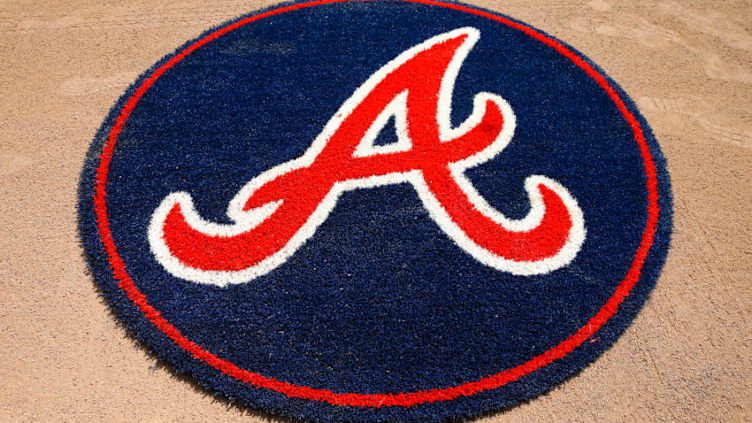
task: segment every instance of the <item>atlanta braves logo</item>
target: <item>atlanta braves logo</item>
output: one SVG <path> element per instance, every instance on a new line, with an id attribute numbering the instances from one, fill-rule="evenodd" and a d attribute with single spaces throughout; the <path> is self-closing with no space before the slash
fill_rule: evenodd
<path id="1" fill-rule="evenodd" d="M 590 60 L 560 41 L 515 19 L 455 2 L 412 0 L 388 1 L 293 1 L 242 16 L 212 29 L 160 60 L 124 92 L 95 135 L 80 177 L 78 212 L 81 239 L 95 279 L 118 316 L 149 349 L 209 389 L 249 406 L 291 418 L 327 422 L 442 422 L 486 414 L 546 392 L 584 368 L 614 343 L 644 303 L 657 280 L 668 251 L 672 224 L 672 198 L 668 171 L 657 140 L 629 96 Z"/>
<path id="2" fill-rule="evenodd" d="M 334 208 L 340 195 L 345 191 L 401 183 L 410 183 L 434 221 L 460 248 L 485 265 L 517 275 L 544 274 L 565 266 L 577 255 L 586 236 L 582 212 L 573 196 L 560 183 L 541 175 L 529 175 L 524 184 L 530 200 L 530 212 L 522 220 L 509 219 L 489 205 L 475 189 L 463 172 L 496 157 L 511 140 L 515 126 L 515 116 L 509 104 L 498 95 L 485 92 L 475 94 L 472 114 L 458 127 L 452 127 L 450 116 L 454 84 L 462 63 L 481 35 L 475 28 L 460 28 L 431 38 L 407 50 L 378 70 L 345 101 L 302 156 L 268 170 L 248 182 L 230 202 L 227 213 L 234 223 L 220 224 L 202 219 L 195 209 L 190 194 L 176 191 L 166 197 L 152 215 L 148 231 L 150 247 L 157 260 L 173 275 L 194 282 L 222 286 L 247 282 L 269 272 L 283 263 L 312 236 Z M 388 145 L 374 145 L 375 138 L 393 116 L 399 141 Z"/>

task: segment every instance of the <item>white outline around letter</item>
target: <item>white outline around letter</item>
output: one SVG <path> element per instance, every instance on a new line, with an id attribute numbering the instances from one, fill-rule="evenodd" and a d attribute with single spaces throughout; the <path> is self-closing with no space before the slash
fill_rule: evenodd
<path id="1" fill-rule="evenodd" d="M 509 104 L 498 95 L 486 92 L 475 94 L 472 114 L 456 128 L 451 125 L 451 104 L 455 81 L 464 60 L 481 35 L 476 28 L 464 27 L 433 37 L 405 51 L 377 71 L 362 84 L 331 118 L 309 148 L 301 157 L 271 168 L 249 181 L 230 202 L 227 213 L 233 224 L 219 224 L 205 220 L 197 213 L 189 192 L 174 192 L 166 197 L 152 215 L 148 230 L 150 248 L 157 261 L 172 275 L 193 282 L 218 286 L 245 283 L 271 271 L 283 263 L 314 234 L 319 225 L 324 222 L 335 206 L 341 193 L 351 190 L 407 182 L 413 186 L 432 219 L 460 248 L 485 265 L 516 275 L 532 275 L 549 273 L 570 263 L 580 250 L 586 235 L 582 212 L 573 196 L 558 182 L 541 175 L 531 175 L 524 182 L 531 206 L 528 216 L 518 220 L 509 219 L 489 205 L 475 189 L 464 173 L 468 169 L 490 160 L 502 151 L 511 140 L 516 124 L 515 116 Z M 163 225 L 168 213 L 178 203 L 187 223 L 195 229 L 207 235 L 228 237 L 249 231 L 273 214 L 281 203 L 281 199 L 247 211 L 241 210 L 256 189 L 281 175 L 296 169 L 310 166 L 332 136 L 356 107 L 385 77 L 418 54 L 441 42 L 461 36 L 467 37 L 456 51 L 443 77 L 438 98 L 437 117 L 440 141 L 448 142 L 461 136 L 477 125 L 485 114 L 487 101 L 494 102 L 503 113 L 504 125 L 496 140 L 483 150 L 463 160 L 449 164 L 452 176 L 479 212 L 509 231 L 522 232 L 534 229 L 541 221 L 545 213 L 540 184 L 552 190 L 561 198 L 570 215 L 572 226 L 565 244 L 556 255 L 537 261 L 515 261 L 500 257 L 471 240 L 452 219 L 427 186 L 420 169 L 336 182 L 308 219 L 283 248 L 256 264 L 238 271 L 207 271 L 187 266 L 171 253 L 164 240 Z M 409 150 L 412 144 L 406 132 L 407 91 L 402 91 L 388 104 L 373 123 L 355 150 L 353 156 L 360 157 Z M 398 142 L 377 147 L 372 143 L 391 116 L 395 117 Z"/>

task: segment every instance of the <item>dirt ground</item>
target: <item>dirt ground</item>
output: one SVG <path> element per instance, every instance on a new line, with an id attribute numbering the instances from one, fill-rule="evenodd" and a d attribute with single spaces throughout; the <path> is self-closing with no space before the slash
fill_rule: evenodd
<path id="1" fill-rule="evenodd" d="M 652 127 L 668 160 L 675 199 L 675 228 L 673 244 L 663 274 L 644 310 L 616 345 L 582 373 L 545 396 L 481 420 L 489 422 L 616 421 L 752 421 L 752 123 L 752 1 L 635 1 L 597 0 L 582 2 L 544 0 L 476 1 L 471 2 L 510 15 L 569 42 L 605 69 L 636 101 Z M 228 19 L 272 3 L 259 1 L 171 2 L 91 0 L 27 1 L 1 0 L 0 5 L 0 352 L 0 421 L 283 421 L 218 399 L 159 363 L 127 335 L 97 294 L 83 258 L 76 227 L 76 189 L 87 147 L 110 107 L 137 75 L 187 40 Z"/>

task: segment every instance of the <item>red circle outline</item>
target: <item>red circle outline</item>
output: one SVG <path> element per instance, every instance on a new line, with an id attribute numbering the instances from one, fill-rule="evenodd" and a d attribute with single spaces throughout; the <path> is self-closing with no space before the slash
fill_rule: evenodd
<path id="1" fill-rule="evenodd" d="M 242 369 L 227 360 L 218 357 L 185 337 L 153 307 L 135 285 L 126 271 L 125 265 L 118 253 L 109 226 L 106 201 L 107 175 L 117 139 L 126 121 L 140 99 L 160 76 L 195 50 L 225 34 L 247 24 L 267 17 L 314 6 L 360 0 L 319 0 L 286 6 L 245 18 L 211 33 L 187 47 L 158 68 L 140 85 L 124 106 L 109 133 L 108 139 L 100 156 L 100 163 L 97 169 L 94 202 L 99 232 L 115 277 L 119 281 L 118 286 L 153 324 L 193 357 L 238 380 L 256 387 L 268 389 L 293 397 L 330 403 L 334 405 L 364 407 L 399 406 L 407 407 L 429 402 L 453 400 L 461 396 L 471 396 L 480 392 L 497 388 L 516 380 L 567 355 L 589 338 L 614 315 L 622 301 L 628 296 L 640 277 L 642 266 L 654 240 L 659 214 L 656 168 L 643 132 L 637 120 L 605 78 L 584 60 L 559 42 L 531 28 L 501 16 L 462 5 L 432 0 L 402 0 L 408 2 L 444 7 L 477 15 L 505 24 L 551 47 L 580 67 L 604 89 L 627 121 L 639 146 L 647 177 L 648 203 L 648 218 L 641 242 L 627 275 L 597 314 L 573 335 L 554 347 L 518 366 L 478 380 L 451 387 L 395 394 L 336 393 L 328 390 L 296 385 Z"/>

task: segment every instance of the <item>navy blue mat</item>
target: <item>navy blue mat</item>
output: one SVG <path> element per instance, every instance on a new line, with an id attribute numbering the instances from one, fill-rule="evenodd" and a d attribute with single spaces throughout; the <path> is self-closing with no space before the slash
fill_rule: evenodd
<path id="1" fill-rule="evenodd" d="M 664 159 L 649 127 L 627 95 L 593 63 L 564 43 L 503 15 L 450 2 L 331 2 L 288 3 L 238 18 L 192 40 L 145 72 L 117 102 L 95 137 L 82 172 L 79 194 L 80 231 L 95 279 L 120 319 L 156 354 L 212 391 L 247 405 L 291 418 L 319 421 L 440 421 L 481 415 L 533 398 L 572 376 L 610 347 L 640 310 L 659 274 L 669 246 L 672 209 L 670 185 Z"/>

